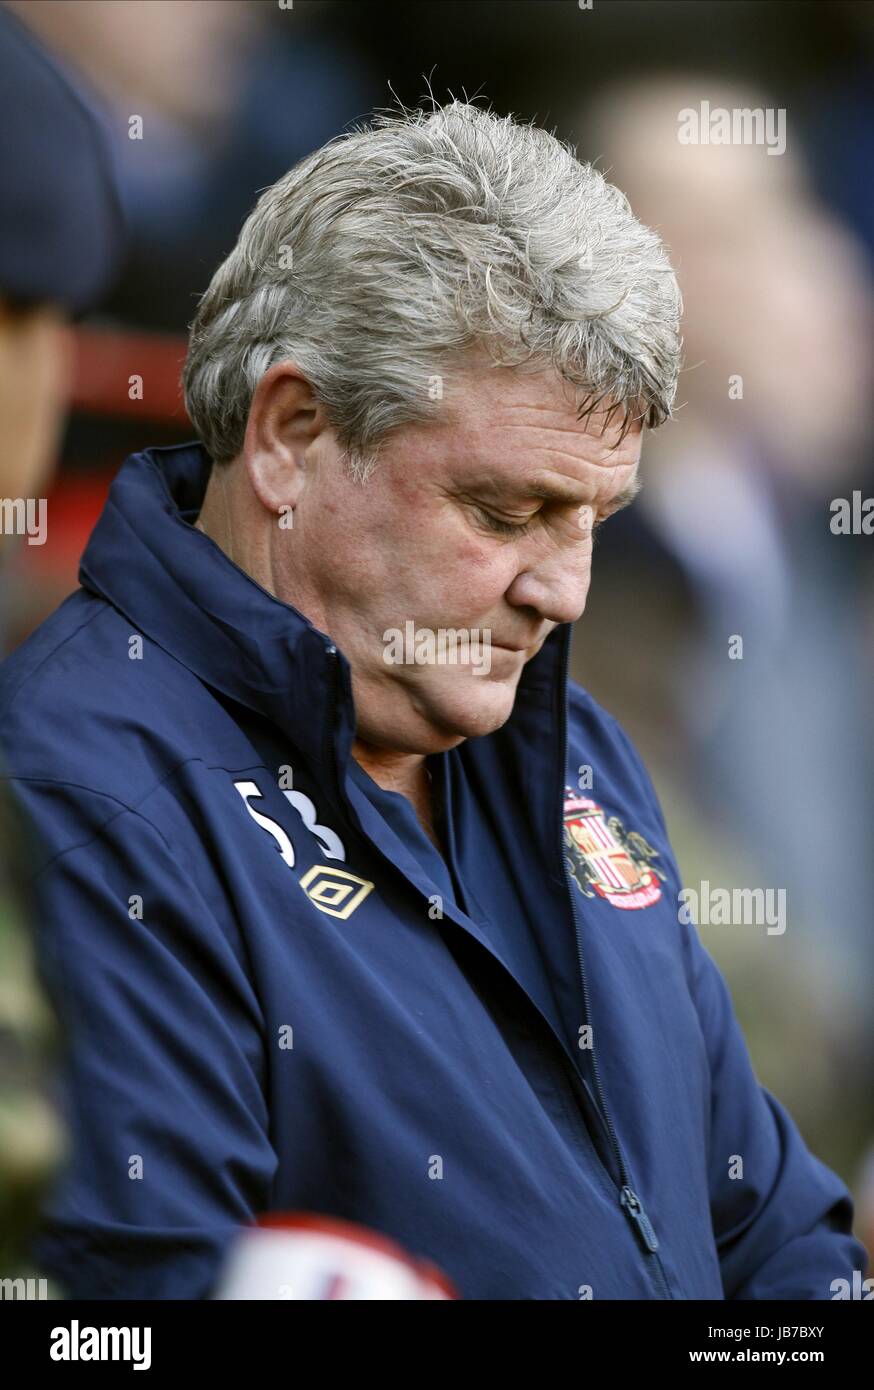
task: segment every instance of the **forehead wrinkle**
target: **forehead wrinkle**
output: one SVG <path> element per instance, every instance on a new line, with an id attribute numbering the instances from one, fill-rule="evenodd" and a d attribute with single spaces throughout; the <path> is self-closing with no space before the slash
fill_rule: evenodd
<path id="1" fill-rule="evenodd" d="M 584 434 L 590 437 L 603 439 L 608 428 L 618 437 L 623 433 L 619 425 L 612 430 L 610 423 L 617 410 L 621 409 L 622 403 L 618 401 L 610 408 L 593 412 L 580 418 L 579 411 L 579 402 L 572 403 L 565 399 L 559 402 L 548 403 L 495 402 L 498 413 L 504 418 L 513 412 L 523 411 L 538 416 L 556 416 L 562 423 L 552 425 L 539 418 L 528 426 L 524 421 L 516 423 L 506 419 L 507 428 L 519 429 L 534 428 L 578 435 Z M 623 436 L 640 433 L 639 421 L 634 420 Z M 604 421 L 599 429 L 598 421 Z"/>
<path id="2" fill-rule="evenodd" d="M 497 403 L 502 414 L 523 411 L 538 415 L 554 415 L 566 419 L 571 416 L 576 419 L 576 408 L 567 400 L 560 403 L 549 403 L 537 402 L 523 403 L 515 401 Z"/>
<path id="3" fill-rule="evenodd" d="M 579 427 L 573 428 L 565 424 L 550 425 L 540 421 L 527 423 L 506 421 L 501 421 L 501 427 L 510 430 L 527 430 L 539 433 L 556 433 L 569 436 L 573 438 L 584 438 L 596 441 L 601 447 L 608 448 L 603 442 L 605 438 L 603 432 L 584 429 Z M 612 447 L 617 447 L 622 441 L 617 438 L 617 444 Z"/>
<path id="4" fill-rule="evenodd" d="M 612 457 L 629 441 L 628 446 L 632 448 L 641 431 L 631 431 L 622 438 L 618 437 L 619 431 L 606 437 L 602 432 L 564 426 L 530 422 L 526 424 L 501 421 L 496 428 L 501 431 L 519 430 L 533 432 L 537 438 L 532 448 L 542 448 L 545 453 L 557 453 L 565 457 L 599 466 L 613 466 L 630 460 Z M 547 434 L 558 434 L 578 442 L 583 441 L 592 451 L 591 455 L 582 455 L 551 445 L 538 444 L 540 437 Z M 488 437 L 493 438 L 495 431 L 489 431 Z M 614 444 L 608 441 L 615 437 Z"/>
<path id="5" fill-rule="evenodd" d="M 608 488 L 617 469 L 638 466 L 640 462 L 640 434 L 636 432 L 609 447 L 600 436 L 583 431 L 550 427 L 550 432 L 565 435 L 577 442 L 585 439 L 593 452 L 584 454 L 548 444 L 540 437 L 545 431 L 538 425 L 514 425 L 502 420 L 494 430 L 477 422 L 473 428 L 463 431 L 456 444 L 466 445 L 469 459 L 477 471 L 489 475 L 488 482 L 494 491 L 573 503 L 579 501 L 580 491 L 601 493 Z M 530 447 L 500 447 L 500 434 L 509 429 L 523 429 L 535 434 Z M 619 494 L 621 507 L 631 501 L 640 487 L 639 482 L 631 492 L 625 489 Z M 526 463 L 532 467 L 532 475 L 525 477 Z"/>

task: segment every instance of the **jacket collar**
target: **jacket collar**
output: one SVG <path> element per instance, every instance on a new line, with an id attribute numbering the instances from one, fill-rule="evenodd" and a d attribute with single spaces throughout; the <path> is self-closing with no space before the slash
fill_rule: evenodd
<path id="1" fill-rule="evenodd" d="M 110 602 L 140 631 L 210 686 L 272 721 L 293 744 L 333 769 L 339 794 L 344 797 L 345 770 L 355 732 L 350 665 L 328 635 L 319 631 L 301 612 L 268 593 L 193 524 L 201 508 L 212 464 L 200 443 L 165 448 L 148 449 L 127 459 L 112 484 L 108 499 L 83 555 L 79 575 L 82 587 Z M 513 712 L 504 730 L 509 735 L 517 719 L 527 726 L 534 708 L 547 716 L 556 710 L 557 684 L 565 685 L 571 624 L 561 624 L 522 671 Z"/>

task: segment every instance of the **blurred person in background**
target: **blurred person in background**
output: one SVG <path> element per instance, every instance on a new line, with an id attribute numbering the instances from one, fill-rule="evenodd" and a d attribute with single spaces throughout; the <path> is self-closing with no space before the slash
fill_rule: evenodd
<path id="1" fill-rule="evenodd" d="M 684 296 L 686 361 L 671 438 L 655 437 L 646 457 L 646 486 L 632 524 L 616 526 L 601 548 L 602 581 L 588 608 L 586 636 L 577 651 L 577 675 L 636 713 L 639 735 L 677 801 L 670 812 L 687 881 L 779 885 L 787 890 L 790 923 L 784 936 L 763 940 L 741 927 L 709 928 L 711 946 L 732 977 L 763 1073 L 791 1098 L 802 1124 L 845 1167 L 855 1163 L 874 1126 L 874 959 L 868 874 L 874 795 L 871 736 L 872 658 L 864 588 L 852 539 L 832 535 L 830 501 L 864 485 L 874 454 L 872 297 L 869 267 L 859 242 L 812 193 L 790 108 L 787 147 L 777 158 L 756 144 L 682 143 L 677 135 L 683 110 L 774 108 L 773 96 L 724 80 L 689 72 L 608 86 L 580 119 L 588 153 L 608 167 L 671 247 Z M 671 620 L 660 601 L 675 568 L 685 595 Z M 743 660 L 728 659 L 733 635 L 743 637 Z M 861 1219 L 869 1240 L 874 1233 L 874 1206 Z M 613 642 L 617 620 L 625 626 L 626 647 Z M 654 567 L 667 578 L 654 586 Z"/>
<path id="2" fill-rule="evenodd" d="M 27 544 L 48 518 L 36 510 L 54 465 L 70 381 L 69 319 L 101 296 L 117 268 L 122 247 L 122 221 L 105 133 L 83 90 L 4 8 L 0 8 L 0 511 L 0 609 L 2 613 L 3 563 L 13 547 Z M 17 1281 L 40 1276 L 26 1248 L 41 1200 L 61 1164 L 67 1136 L 51 1088 L 61 1035 L 38 974 L 33 946 L 33 907 L 28 869 L 33 868 L 32 847 L 20 805 L 9 795 L 6 775 L 0 776 L 0 1279 Z M 14 1283 L 12 1296 L 24 1297 L 26 1285 Z"/>
<path id="3" fill-rule="evenodd" d="M 196 297 L 234 241 L 257 191 L 384 97 L 385 81 L 376 79 L 364 47 L 346 33 L 354 8 L 307 5 L 283 10 L 269 0 L 50 0 L 12 2 L 11 7 L 49 46 L 88 78 L 102 98 L 128 231 L 125 260 L 114 285 L 76 337 L 74 412 L 64 433 L 62 466 L 50 496 L 54 526 L 47 545 L 19 547 L 6 570 L 7 644 L 13 646 L 46 617 L 75 586 L 80 554 L 105 500 L 111 476 L 148 427 L 153 444 L 173 443 L 190 435 L 179 386 L 186 331 Z M 141 398 L 133 402 L 128 391 L 132 374 L 143 382 Z"/>
<path id="4" fill-rule="evenodd" d="M 288 9 L 253 0 L 44 0 L 10 0 L 35 30 L 87 75 L 112 113 L 111 129 L 129 235 L 129 250 L 121 281 L 109 303 L 115 313 L 146 328 L 185 330 L 195 295 L 205 287 L 214 264 L 228 252 L 258 190 L 375 104 L 379 88 L 360 52 L 344 38 L 342 6 L 335 18 L 313 15 L 323 7 L 306 5 Z"/>

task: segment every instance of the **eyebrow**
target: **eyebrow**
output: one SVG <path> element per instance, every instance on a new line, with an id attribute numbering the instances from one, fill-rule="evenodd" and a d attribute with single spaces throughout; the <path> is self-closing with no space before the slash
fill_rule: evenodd
<path id="1" fill-rule="evenodd" d="M 571 486 L 565 489 L 559 485 L 543 483 L 523 487 L 524 495 L 548 501 L 574 502 L 578 499 L 571 494 L 576 490 Z M 606 505 L 613 514 L 630 505 L 638 495 L 642 487 L 642 480 L 638 471 L 622 491 Z"/>

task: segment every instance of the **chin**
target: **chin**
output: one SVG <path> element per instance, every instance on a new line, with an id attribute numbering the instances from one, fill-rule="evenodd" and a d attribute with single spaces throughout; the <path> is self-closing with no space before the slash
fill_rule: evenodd
<path id="1" fill-rule="evenodd" d="M 467 674 L 429 673 L 430 680 L 394 684 L 390 693 L 383 689 L 378 699 L 371 696 L 370 706 L 361 698 L 357 707 L 359 736 L 375 744 L 400 751 L 428 754 L 449 750 L 466 740 L 494 732 L 507 722 L 513 709 L 521 667 L 507 678 Z"/>
<path id="2" fill-rule="evenodd" d="M 471 676 L 466 680 L 461 688 L 450 692 L 442 691 L 427 704 L 423 712 L 438 729 L 459 738 L 470 738 L 486 735 L 498 729 L 507 722 L 512 712 L 515 699 L 517 681 L 500 681 Z"/>

